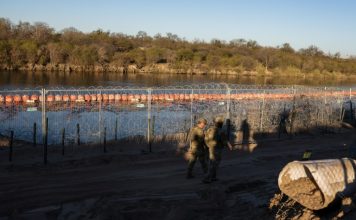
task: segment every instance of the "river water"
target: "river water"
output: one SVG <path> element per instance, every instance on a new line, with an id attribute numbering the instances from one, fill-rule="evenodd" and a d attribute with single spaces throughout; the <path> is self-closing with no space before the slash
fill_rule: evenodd
<path id="1" fill-rule="evenodd" d="M 130 74 L 108 73 L 69 73 L 57 72 L 53 73 L 49 72 L 34 72 L 0 71 L 0 89 L 4 88 L 8 89 L 15 88 L 53 87 L 78 87 L 101 86 L 128 86 L 132 85 L 141 86 L 157 86 L 180 85 L 206 83 L 223 83 L 221 82 L 237 84 L 280 85 L 299 85 L 322 86 L 351 86 L 356 85 L 356 78 L 339 78 L 335 79 L 328 77 L 320 77 L 282 76 L 268 76 L 268 77 L 220 75 L 197 75 L 175 74 L 162 74 L 158 73 L 142 74 Z"/>

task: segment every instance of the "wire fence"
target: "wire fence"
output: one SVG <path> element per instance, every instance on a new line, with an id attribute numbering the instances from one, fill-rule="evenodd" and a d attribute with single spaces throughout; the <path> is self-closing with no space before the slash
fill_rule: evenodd
<path id="1" fill-rule="evenodd" d="M 353 103 L 356 92 L 349 88 L 327 88 L 296 86 L 254 86 L 227 84 L 202 84 L 190 86 L 162 87 L 149 88 L 131 87 L 104 87 L 67 89 L 55 88 L 51 89 L 11 90 L 0 91 L 0 134 L 8 137 L 13 130 L 15 139 L 37 144 L 45 143 L 49 145 L 100 143 L 107 141 L 124 139 L 138 141 L 162 140 L 171 141 L 182 140 L 198 118 L 205 117 L 210 123 L 215 116 L 223 116 L 226 120 L 226 127 L 232 140 L 239 141 L 237 137 L 238 132 L 247 128 L 255 139 L 266 138 L 266 134 L 279 136 L 286 134 L 290 135 L 303 132 L 310 133 L 337 132 L 342 121 L 354 119 Z"/>

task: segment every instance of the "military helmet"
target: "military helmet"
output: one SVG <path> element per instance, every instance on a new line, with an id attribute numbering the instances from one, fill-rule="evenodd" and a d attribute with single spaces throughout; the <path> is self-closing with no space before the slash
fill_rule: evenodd
<path id="1" fill-rule="evenodd" d="M 198 124 L 202 123 L 207 124 L 207 120 L 204 118 L 200 118 L 197 120 L 197 124 Z"/>
<path id="2" fill-rule="evenodd" d="M 214 118 L 214 123 L 224 123 L 224 118 L 222 116 L 218 116 Z"/>

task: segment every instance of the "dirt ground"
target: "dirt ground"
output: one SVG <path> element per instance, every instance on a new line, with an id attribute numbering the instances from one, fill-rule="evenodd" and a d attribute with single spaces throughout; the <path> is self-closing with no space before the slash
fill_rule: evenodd
<path id="1" fill-rule="evenodd" d="M 11 219 L 127 219 L 165 219 L 169 220 L 210 219 L 282 219 L 278 214 L 282 207 L 274 203 L 274 208 L 270 208 L 270 200 L 279 192 L 277 182 L 278 174 L 288 162 L 301 159 L 303 152 L 307 149 L 312 150 L 312 159 L 346 158 L 349 154 L 349 147 L 353 140 L 354 133 L 347 132 L 340 134 L 329 134 L 321 136 L 297 136 L 292 139 L 259 142 L 252 152 L 242 149 L 231 151 L 225 150 L 218 175 L 219 181 L 208 184 L 202 183 L 203 174 L 200 164 L 196 164 L 194 171 L 195 179 L 185 179 L 187 163 L 181 154 L 177 154 L 175 144 L 154 143 L 152 153 L 148 153 L 146 144 L 115 143 L 108 146 L 108 152 L 104 154 L 101 146 L 74 146 L 65 148 L 65 156 L 61 156 L 61 147 L 49 147 L 48 165 L 44 166 L 42 162 L 42 146 L 33 147 L 22 143 L 15 143 L 14 149 L 13 162 L 8 162 L 8 149 L 4 148 L 0 149 L 0 220 Z"/>

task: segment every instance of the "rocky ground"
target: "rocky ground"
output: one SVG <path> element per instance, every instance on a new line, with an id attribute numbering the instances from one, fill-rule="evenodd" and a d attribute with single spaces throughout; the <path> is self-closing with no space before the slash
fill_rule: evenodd
<path id="1" fill-rule="evenodd" d="M 42 150 L 40 146 L 33 147 L 23 143 L 15 143 L 13 161 L 8 163 L 8 149 L 3 147 L 0 152 L 0 219 L 158 219 L 181 220 L 192 219 L 315 219 L 345 218 L 354 219 L 352 198 L 341 200 L 344 205 L 336 204 L 330 209 L 315 213 L 306 209 L 281 194 L 278 189 L 277 180 L 279 172 L 288 162 L 301 159 L 304 150 L 312 149 L 312 159 L 341 158 L 349 155 L 348 147 L 352 143 L 353 133 L 346 132 L 342 134 L 330 134 L 322 136 L 297 136 L 291 139 L 269 141 L 257 143 L 252 152 L 241 146 L 238 150 L 224 152 L 223 159 L 219 172 L 219 181 L 208 184 L 202 184 L 203 173 L 199 164 L 195 167 L 195 179 L 185 180 L 186 162 L 182 154 L 177 153 L 175 144 L 165 143 L 154 143 L 152 153 L 147 153 L 147 144 L 130 144 L 121 142 L 109 144 L 107 153 L 103 153 L 101 146 L 79 146 L 66 147 L 64 157 L 59 147 L 49 147 L 49 165 L 42 165 Z"/>

